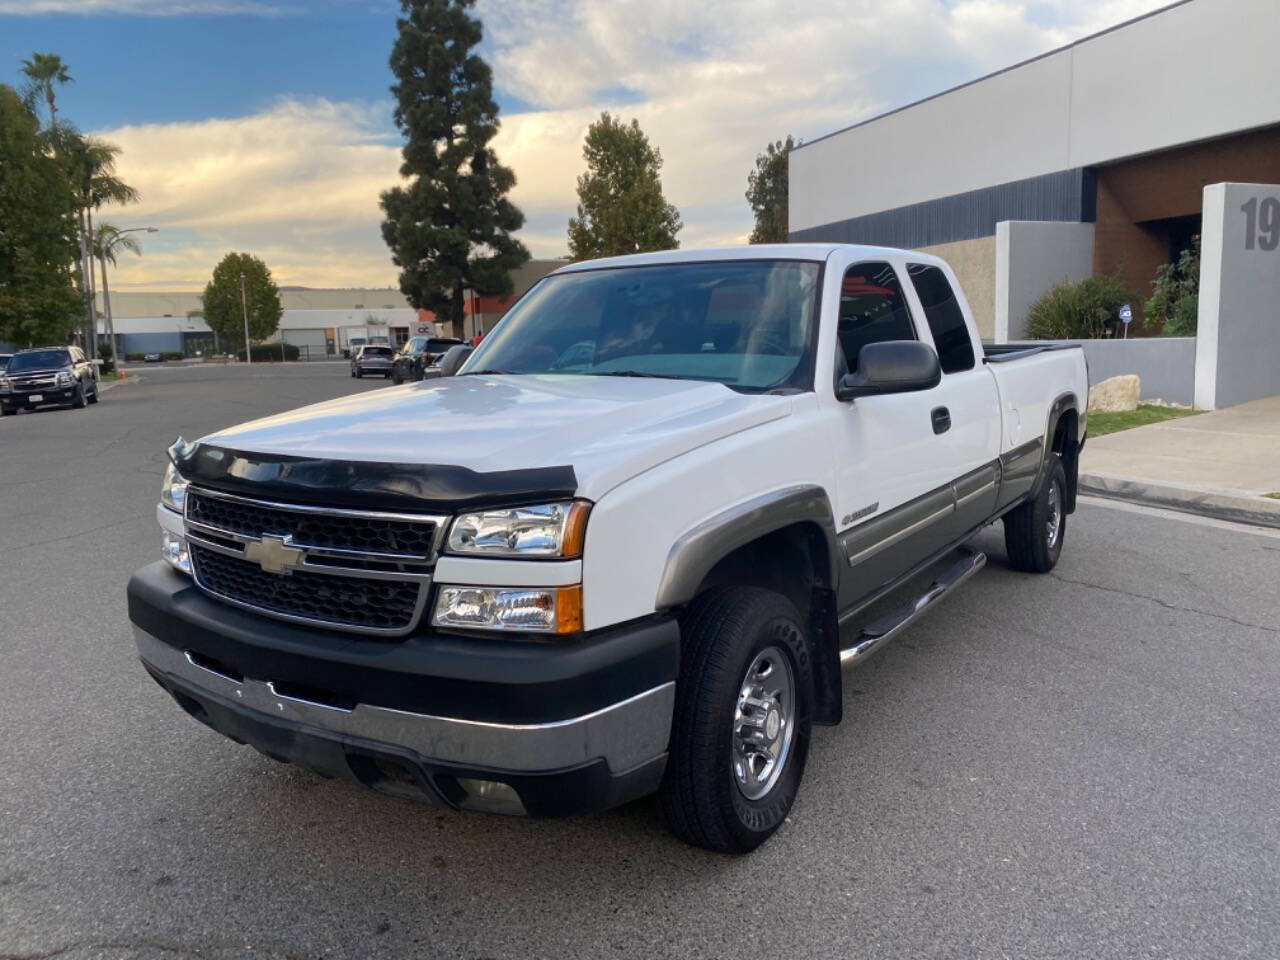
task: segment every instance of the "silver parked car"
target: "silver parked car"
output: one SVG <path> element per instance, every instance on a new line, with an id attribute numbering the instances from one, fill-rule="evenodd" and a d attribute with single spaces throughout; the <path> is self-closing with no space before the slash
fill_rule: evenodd
<path id="1" fill-rule="evenodd" d="M 394 356 L 394 352 L 391 346 L 371 344 L 367 344 L 358 348 L 353 355 L 351 361 L 351 376 L 355 378 L 361 378 L 366 375 L 378 375 L 388 378 L 392 375 Z"/>

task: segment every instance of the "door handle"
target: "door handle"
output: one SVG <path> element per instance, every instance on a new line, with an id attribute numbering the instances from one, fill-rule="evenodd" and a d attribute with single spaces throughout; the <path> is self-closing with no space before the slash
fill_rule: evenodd
<path id="1" fill-rule="evenodd" d="M 935 407 L 931 413 L 931 419 L 933 428 L 933 432 L 937 435 L 947 432 L 951 426 L 951 418 L 948 408 L 944 407 Z"/>

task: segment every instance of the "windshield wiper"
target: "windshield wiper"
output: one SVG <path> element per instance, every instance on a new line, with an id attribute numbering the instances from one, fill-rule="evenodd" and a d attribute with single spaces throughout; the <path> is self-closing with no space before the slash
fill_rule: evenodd
<path id="1" fill-rule="evenodd" d="M 481 369 L 483 370 L 469 371 L 462 375 L 521 375 L 516 371 L 497 369 Z"/>
<path id="2" fill-rule="evenodd" d="M 631 370 L 619 370 L 617 371 L 588 371 L 586 375 L 597 376 L 623 377 L 646 378 L 673 379 L 680 379 L 682 378 L 669 375 Z"/>
<path id="3" fill-rule="evenodd" d="M 584 371 L 585 375 L 594 376 L 645 378 L 706 382 L 727 384 L 736 382 L 736 380 L 727 380 L 719 377 L 709 376 L 701 376 L 690 374 L 673 374 L 655 373 L 631 370 L 622 370 L 620 371 Z"/>

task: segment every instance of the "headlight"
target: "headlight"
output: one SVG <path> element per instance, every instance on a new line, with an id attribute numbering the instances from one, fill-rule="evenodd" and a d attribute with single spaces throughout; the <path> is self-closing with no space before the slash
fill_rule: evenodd
<path id="1" fill-rule="evenodd" d="M 68 386 L 72 384 L 74 380 L 74 377 L 71 371 L 63 369 L 59 371 L 56 378 L 56 383 L 61 386 Z"/>
<path id="2" fill-rule="evenodd" d="M 191 566 L 188 546 L 184 537 L 167 530 L 163 531 L 162 556 L 174 568 L 185 574 L 191 574 Z"/>
<path id="3" fill-rule="evenodd" d="M 9 393 L 11 390 L 11 382 L 8 378 L 0 377 L 0 393 Z"/>
<path id="4" fill-rule="evenodd" d="M 568 502 L 482 511 L 460 515 L 453 521 L 447 547 L 450 553 L 507 557 L 540 557 L 571 558 L 581 556 L 587 517 L 591 505 L 584 501 Z"/>
<path id="5" fill-rule="evenodd" d="M 181 476 L 172 462 L 167 467 L 162 484 L 161 501 L 165 506 L 179 513 L 183 513 L 186 491 L 188 484 Z"/>
<path id="6" fill-rule="evenodd" d="M 578 633 L 582 628 L 582 585 L 542 588 L 500 588 L 480 586 L 443 586 L 439 588 L 433 618 L 435 626 L 480 629 L 565 634 Z"/>

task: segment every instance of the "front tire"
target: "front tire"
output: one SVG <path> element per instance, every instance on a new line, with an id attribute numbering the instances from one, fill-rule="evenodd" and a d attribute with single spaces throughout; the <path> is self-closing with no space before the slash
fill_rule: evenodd
<path id="1" fill-rule="evenodd" d="M 798 793 L 809 746 L 812 693 L 812 660 L 801 616 L 784 596 L 759 588 L 735 587 L 714 590 L 695 601 L 681 620 L 682 659 L 667 767 L 659 796 L 660 809 L 671 831 L 684 842 L 718 852 L 747 853 L 768 839 L 782 825 Z"/>
<path id="2" fill-rule="evenodd" d="M 0 416 L 14 416 L 17 412 L 16 407 L 4 405 L 0 407 Z"/>
<path id="3" fill-rule="evenodd" d="M 86 396 L 84 386 L 82 382 L 77 381 L 77 383 L 71 406 L 75 409 L 83 409 L 86 404 Z"/>
<path id="4" fill-rule="evenodd" d="M 92 393 L 88 396 L 87 401 L 90 404 L 97 404 L 99 401 L 100 388 L 98 383 L 94 380 Z"/>
<path id="5" fill-rule="evenodd" d="M 1007 555 L 1011 567 L 1022 572 L 1046 573 L 1053 569 L 1060 556 L 1066 533 L 1066 480 L 1065 471 L 1060 458 L 1054 454 L 1040 487 L 1034 496 L 1006 515 L 1003 522 Z"/>

